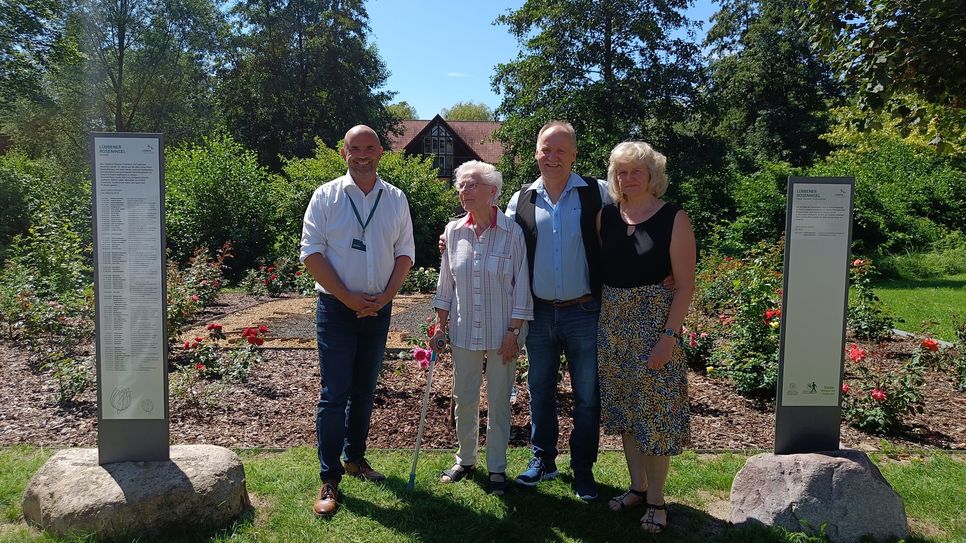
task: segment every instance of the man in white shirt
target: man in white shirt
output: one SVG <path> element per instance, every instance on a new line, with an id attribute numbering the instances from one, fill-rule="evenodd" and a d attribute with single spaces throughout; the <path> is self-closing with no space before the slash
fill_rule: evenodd
<path id="1" fill-rule="evenodd" d="M 390 321 L 392 301 L 413 264 L 415 249 L 408 200 L 401 190 L 379 178 L 376 173 L 383 151 L 378 135 L 368 126 L 358 125 L 346 133 L 341 155 L 347 161 L 348 173 L 319 187 L 312 196 L 304 216 L 300 258 L 315 280 L 318 294 L 317 335 L 321 381 L 320 397 L 317 406 L 317 442 L 322 486 L 312 509 L 318 516 L 332 515 L 338 509 L 338 485 L 345 472 L 369 481 L 382 481 L 385 477 L 373 469 L 364 457 L 377 379 L 382 363 Z"/>

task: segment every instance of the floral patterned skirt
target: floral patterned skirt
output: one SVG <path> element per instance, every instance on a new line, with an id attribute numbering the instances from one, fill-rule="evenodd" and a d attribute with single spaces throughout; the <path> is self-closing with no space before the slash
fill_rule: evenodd
<path id="1" fill-rule="evenodd" d="M 675 344 L 670 361 L 661 369 L 653 370 L 646 368 L 646 362 L 653 347 L 662 336 L 674 292 L 659 284 L 630 288 L 603 287 L 598 336 L 598 360 L 600 384 L 602 425 L 607 434 L 632 434 L 643 454 L 664 456 L 680 454 L 690 443 L 690 424 L 685 357 L 680 344 Z"/>

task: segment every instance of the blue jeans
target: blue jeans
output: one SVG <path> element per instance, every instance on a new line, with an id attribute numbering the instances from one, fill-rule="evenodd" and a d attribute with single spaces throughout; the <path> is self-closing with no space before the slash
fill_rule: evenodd
<path id="1" fill-rule="evenodd" d="M 597 333 L 600 304 L 598 299 L 586 303 L 557 308 L 540 301 L 534 300 L 534 319 L 531 323 L 526 343 L 529 366 L 528 375 L 531 417 L 531 444 L 534 456 L 541 458 L 545 463 L 554 464 L 558 451 L 556 447 L 559 434 L 556 407 L 556 396 L 561 353 L 565 354 L 571 379 L 574 400 L 573 427 L 570 442 L 572 470 L 590 470 L 598 457 L 600 420 L 600 399 L 597 368 Z"/>
<path id="2" fill-rule="evenodd" d="M 321 294 L 318 300 L 316 324 L 321 383 L 319 400 L 317 406 L 317 444 L 321 480 L 326 481 L 339 481 L 344 471 L 340 456 L 347 461 L 354 461 L 364 457 L 377 380 L 384 356 L 391 315 L 391 302 L 382 308 L 377 316 L 357 318 L 355 312 L 332 296 Z"/>

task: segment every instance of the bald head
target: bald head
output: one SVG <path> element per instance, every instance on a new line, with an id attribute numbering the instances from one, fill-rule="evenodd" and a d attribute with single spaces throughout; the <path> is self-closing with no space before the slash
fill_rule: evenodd
<path id="1" fill-rule="evenodd" d="M 346 160 L 350 175 L 357 184 L 366 192 L 366 186 L 370 187 L 376 181 L 376 173 L 383 151 L 379 138 L 375 131 L 366 125 L 357 125 L 346 133 L 341 155 Z"/>
<path id="2" fill-rule="evenodd" d="M 348 130 L 344 138 L 347 142 L 352 137 L 356 135 L 363 134 L 368 134 L 378 139 L 378 134 L 371 128 L 365 125 L 356 125 Z"/>

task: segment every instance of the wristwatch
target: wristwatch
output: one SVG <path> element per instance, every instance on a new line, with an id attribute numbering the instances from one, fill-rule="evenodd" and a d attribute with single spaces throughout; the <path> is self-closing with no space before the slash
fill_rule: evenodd
<path id="1" fill-rule="evenodd" d="M 681 337 L 677 332 L 670 328 L 666 328 L 663 333 L 665 335 L 673 338 L 680 339 Z"/>
<path id="2" fill-rule="evenodd" d="M 507 331 L 518 337 L 519 336 L 521 332 L 520 328 L 509 327 L 508 326 Z"/>

